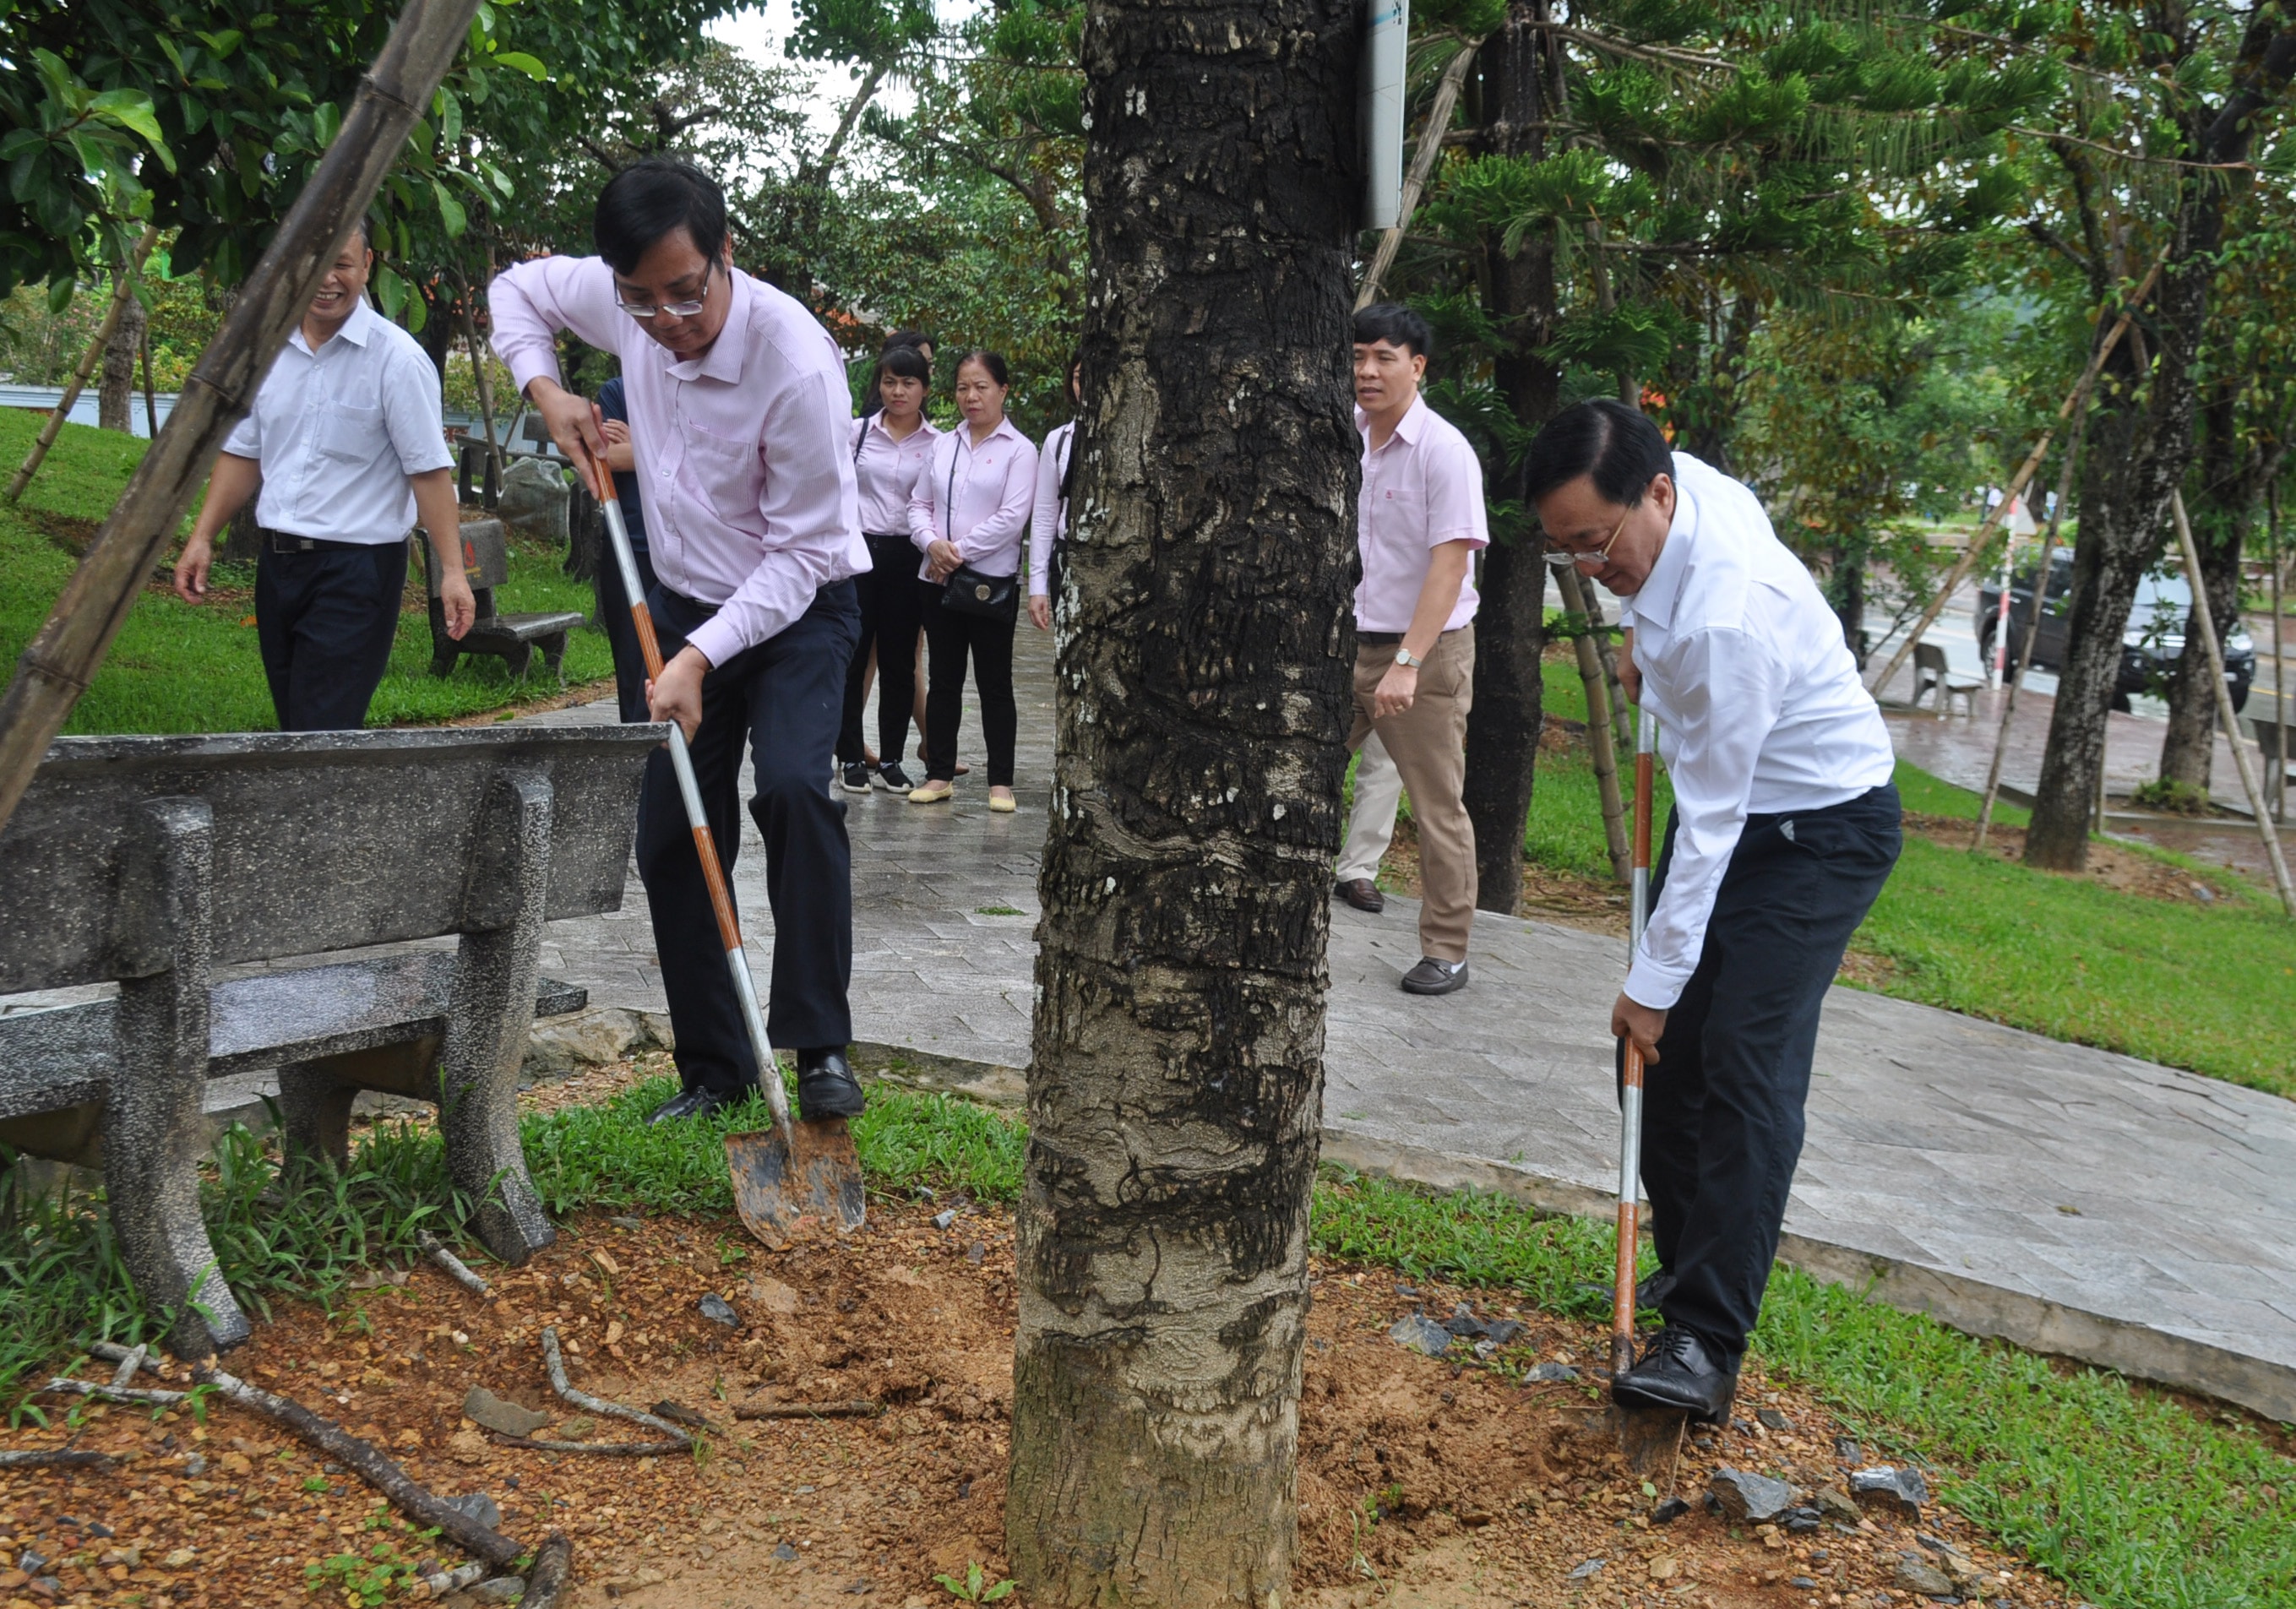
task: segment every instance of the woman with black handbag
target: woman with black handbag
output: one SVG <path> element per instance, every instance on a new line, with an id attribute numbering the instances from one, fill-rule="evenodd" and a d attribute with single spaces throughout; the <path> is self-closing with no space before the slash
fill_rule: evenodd
<path id="1" fill-rule="evenodd" d="M 912 715 L 915 664 L 921 622 L 908 532 L 907 500 L 940 432 L 922 415 L 930 383 L 930 364 L 914 346 L 891 345 L 880 357 L 871 387 L 878 407 L 854 424 L 853 456 L 864 534 L 873 570 L 857 579 L 862 632 L 850 665 L 837 751 L 844 788 L 853 792 L 869 792 L 873 777 L 865 745 L 864 712 L 873 663 L 880 678 L 877 779 L 887 790 L 907 793 L 915 786 L 898 763 Z"/>
<path id="2" fill-rule="evenodd" d="M 1018 615 L 1021 548 L 1033 506 L 1037 449 L 1004 416 L 1009 372 L 1001 354 L 974 349 L 959 360 L 955 390 L 964 423 L 938 439 L 912 492 L 907 515 L 912 543 L 924 555 L 919 574 L 929 664 L 925 782 L 908 795 L 912 804 L 939 803 L 952 798 L 964 683 L 968 655 L 980 698 L 992 812 L 1012 813 L 1017 714 L 1012 672 L 1013 636 Z"/>

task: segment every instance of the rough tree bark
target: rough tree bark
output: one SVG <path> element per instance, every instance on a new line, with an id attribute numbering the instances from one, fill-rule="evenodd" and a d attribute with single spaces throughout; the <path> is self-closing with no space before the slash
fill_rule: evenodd
<path id="1" fill-rule="evenodd" d="M 1464 800 L 1476 832 L 1480 906 L 1512 915 L 1521 895 L 1524 836 L 1542 726 L 1545 567 L 1538 556 L 1538 535 L 1533 531 L 1495 540 L 1482 556 L 1473 703 L 1467 727 Z M 1521 423 L 1536 429 L 1556 412 L 1562 376 L 1542 353 L 1554 332 L 1556 294 L 1553 241 L 1542 231 L 1508 254 L 1495 232 L 1485 241 L 1483 270 L 1493 319 L 1513 335 L 1495 368 L 1495 382 Z M 1544 28 L 1548 0 L 1513 0 L 1503 28 L 1486 42 L 1480 56 L 1481 94 L 1492 148 L 1502 154 L 1543 159 L 1547 104 L 1560 104 L 1552 78 L 1558 66 Z M 1513 465 L 1492 465 L 1486 474 L 1514 475 Z"/>
<path id="2" fill-rule="evenodd" d="M 2188 500 L 2211 618 L 2227 636 L 2239 620 L 2238 595 L 2243 531 L 2262 494 L 2262 454 L 2241 442 L 2234 385 L 2228 378 L 2215 384 L 2203 405 L 2198 494 Z M 2188 615 L 2183 628 L 2185 644 L 2168 687 L 2169 718 L 2159 768 L 2160 778 L 2206 795 L 2210 781 L 2218 710 L 2195 615 Z"/>
<path id="3" fill-rule="evenodd" d="M 1352 665 L 1349 610 L 1359 445 L 1349 414 L 1349 266 L 1361 175 L 1356 130 L 1358 10 L 1347 0 L 1094 0 L 1085 27 L 1089 257 L 1078 509 L 1061 602 L 1056 778 L 1043 871 L 1006 1532 L 1012 1568 L 1034 1605 L 1283 1604 L 1296 1548 L 1297 1403 L 1308 1303 L 1306 1235 L 1319 1129 L 1330 865 L 1338 844 Z"/>
<path id="4" fill-rule="evenodd" d="M 2192 458 L 2198 398 L 2195 370 L 2234 180 L 2224 168 L 2179 169 L 2177 207 L 2169 220 L 2169 251 L 2154 306 L 2158 362 L 2146 371 L 2147 341 L 2124 340 L 2105 367 L 2082 475 L 2080 514 L 2067 620 L 2068 643 L 2024 852 L 2027 864 L 2061 872 L 2085 870 L 2091 813 L 2103 765 L 2106 721 L 2122 647 L 2122 636 L 2138 579 L 2164 541 L 2170 497 L 2181 484 Z M 2196 109 L 2186 128 L 2188 151 L 2202 164 L 2243 162 L 2296 70 L 2296 26 L 2274 7 L 2258 7 L 2251 16 L 2225 94 L 2214 109 Z"/>
<path id="5" fill-rule="evenodd" d="M 135 370 L 147 324 L 147 315 L 140 299 L 131 295 L 123 305 L 121 316 L 104 347 L 99 381 L 99 428 L 132 433 Z"/>

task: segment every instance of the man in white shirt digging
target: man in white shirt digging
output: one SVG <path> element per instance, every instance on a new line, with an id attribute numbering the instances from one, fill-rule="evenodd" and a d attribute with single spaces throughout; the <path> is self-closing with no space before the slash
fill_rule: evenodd
<path id="1" fill-rule="evenodd" d="M 372 309 L 363 298 L 374 256 L 365 219 L 341 249 L 299 324 L 266 376 L 250 411 L 226 439 L 210 476 L 208 496 L 175 570 L 175 589 L 189 603 L 205 603 L 215 537 L 257 490 L 261 542 L 255 599 L 259 649 L 282 731 L 359 729 L 388 664 L 406 584 L 407 530 L 418 519 L 430 538 L 449 636 L 459 640 L 474 620 L 474 602 L 466 577 L 438 372 L 414 337 Z"/>
<path id="2" fill-rule="evenodd" d="M 1671 453 L 1656 426 L 1636 409 L 1607 398 L 1568 408 L 1540 431 L 1525 461 L 1526 493 L 1538 508 L 1552 562 L 1572 562 L 1625 600 L 1621 682 L 1655 718 L 1676 801 L 1652 882 L 1651 916 L 1612 1013 L 1613 1034 L 1641 1047 L 1647 1069 L 1641 1169 L 1661 1270 L 1644 1290 L 1667 1322 L 1636 1364 L 1612 1382 L 1614 1399 L 1629 1406 L 1685 1408 L 1702 1422 L 1726 1418 L 1746 1339 L 1758 1317 L 1800 1148 L 1820 1006 L 1848 944 L 1898 859 L 1901 824 L 1890 740 L 1832 612 L 1807 569 L 1779 542 L 1752 491 L 1691 456 Z"/>

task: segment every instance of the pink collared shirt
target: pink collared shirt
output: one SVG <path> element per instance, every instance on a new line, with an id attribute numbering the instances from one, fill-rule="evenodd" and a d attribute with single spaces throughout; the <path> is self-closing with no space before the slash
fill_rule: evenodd
<path id="1" fill-rule="evenodd" d="M 1481 549 L 1488 541 L 1480 463 L 1463 434 L 1421 399 L 1415 400 L 1387 442 L 1375 451 L 1370 446 L 1370 423 L 1359 408 L 1355 418 L 1365 445 L 1358 509 L 1358 542 L 1363 575 L 1356 595 L 1357 629 L 1400 633 L 1409 628 L 1436 546 L 1463 539 Z M 1443 629 L 1456 629 L 1472 620 L 1480 602 L 1471 567 Z"/>
<path id="2" fill-rule="evenodd" d="M 699 359 L 677 360 L 618 306 L 611 273 L 601 259 L 548 257 L 512 266 L 489 285 L 494 346 L 521 391 L 536 377 L 559 378 L 553 337 L 562 328 L 620 358 L 652 566 L 665 587 L 718 611 L 687 639 L 714 666 L 776 635 L 806 612 L 821 587 L 869 571 L 851 456 L 851 401 L 842 359 L 826 331 L 791 296 L 733 269 L 731 310 L 720 336 Z"/>
<path id="3" fill-rule="evenodd" d="M 969 425 L 962 423 L 939 437 L 914 486 L 908 506 L 908 527 L 913 545 L 922 554 L 935 538 L 955 543 L 964 563 L 985 575 L 1015 574 L 1034 498 L 1037 448 L 1006 418 L 976 448 Z M 920 564 L 919 579 L 928 579 L 926 565 Z"/>
<path id="4" fill-rule="evenodd" d="M 941 431 L 923 419 L 906 439 L 895 439 L 883 425 L 882 413 L 853 424 L 855 463 L 858 488 L 861 527 L 865 534 L 906 536 L 909 529 L 908 504 L 918 476 Z"/>

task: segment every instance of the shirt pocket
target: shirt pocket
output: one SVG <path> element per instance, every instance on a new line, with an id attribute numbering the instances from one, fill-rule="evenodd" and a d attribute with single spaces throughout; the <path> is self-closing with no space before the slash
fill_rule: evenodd
<path id="1" fill-rule="evenodd" d="M 729 523 L 754 518 L 761 504 L 763 467 L 755 440 L 737 440 L 713 434 L 688 420 L 684 427 L 686 470 L 714 513 Z"/>
<path id="2" fill-rule="evenodd" d="M 375 458 L 388 438 L 381 408 L 335 401 L 326 404 L 319 415 L 314 439 L 320 454 L 332 459 L 348 463 L 366 463 Z"/>

